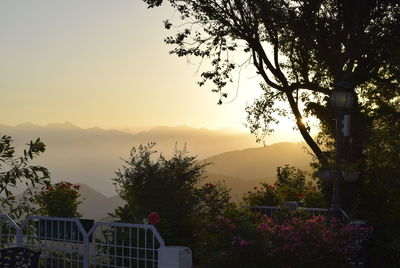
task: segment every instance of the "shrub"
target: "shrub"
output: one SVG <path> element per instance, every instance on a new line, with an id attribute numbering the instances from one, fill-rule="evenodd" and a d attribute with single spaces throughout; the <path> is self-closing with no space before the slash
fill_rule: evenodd
<path id="1" fill-rule="evenodd" d="M 277 206 L 282 204 L 287 201 L 292 201 L 303 202 L 303 205 L 307 207 L 325 207 L 325 198 L 321 191 L 311 182 L 306 182 L 305 178 L 307 174 L 303 171 L 286 165 L 286 166 L 277 168 L 277 179 L 274 185 L 270 185 L 266 183 L 261 183 L 261 187 L 254 187 L 254 191 L 249 191 L 243 198 L 243 203 L 248 206 Z"/>
<path id="2" fill-rule="evenodd" d="M 117 172 L 117 176 L 114 180 L 119 194 L 126 203 L 122 206 L 116 209 L 115 214 L 121 221 L 137 223 L 142 221 L 150 212 L 155 211 L 159 214 L 160 218 L 157 228 L 168 244 L 191 246 L 196 238 L 194 234 L 204 225 L 221 215 L 221 212 L 230 206 L 230 198 L 229 191 L 220 183 L 215 184 L 209 183 L 201 185 L 201 180 L 204 176 L 204 169 L 207 163 L 198 163 L 195 156 L 188 156 L 186 151 L 177 151 L 169 160 L 161 155 L 157 158 L 153 157 L 156 152 L 153 148 L 155 144 L 151 143 L 146 146 L 141 145 L 137 148 L 132 148 L 130 159 L 125 161 L 125 166 Z"/>
<path id="3" fill-rule="evenodd" d="M 280 204 L 281 203 L 278 195 L 276 191 L 275 186 L 264 183 L 261 183 L 262 187 L 259 188 L 257 187 L 254 188 L 254 192 L 250 191 L 245 195 L 243 197 L 243 202 L 248 206 L 257 206 L 261 205 L 276 206 Z"/>
<path id="4" fill-rule="evenodd" d="M 67 182 L 61 182 L 51 186 L 49 186 L 44 190 L 38 194 L 37 198 L 37 202 L 40 207 L 40 212 L 44 215 L 56 217 L 78 218 L 82 216 L 78 212 L 78 208 L 81 203 L 78 199 L 80 196 L 79 192 L 80 186 Z"/>
<path id="5" fill-rule="evenodd" d="M 257 219 L 245 214 L 238 215 L 239 210 L 236 210 L 237 217 L 225 218 L 211 226 L 208 235 L 203 237 L 204 248 L 211 247 L 214 251 L 209 254 L 201 267 L 280 267 L 302 268 L 307 267 L 349 267 L 348 259 L 360 250 L 359 240 L 369 236 L 373 232 L 371 228 L 358 225 L 345 224 L 334 219 L 328 220 L 321 216 L 315 216 L 310 219 L 296 217 L 285 221 L 276 221 L 264 216 Z"/>

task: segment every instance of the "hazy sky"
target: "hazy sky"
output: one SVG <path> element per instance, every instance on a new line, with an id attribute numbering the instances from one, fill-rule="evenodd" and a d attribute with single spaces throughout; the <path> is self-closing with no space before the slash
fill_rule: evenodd
<path id="1" fill-rule="evenodd" d="M 1 104 L 0 123 L 14 125 L 24 122 L 30 122 L 43 125 L 48 123 L 69 121 L 82 127 L 120 128 L 165 125 L 185 125 L 215 129 L 227 127 L 241 128 L 245 120 L 244 104 L 253 102 L 254 97 L 260 94 L 258 78 L 254 78 L 254 68 L 242 71 L 237 98 L 231 103 L 220 106 L 216 105 L 219 96 L 210 92 L 210 88 L 198 87 L 199 74 L 196 74 L 197 64 L 188 64 L 185 60 L 167 54 L 170 48 L 162 42 L 169 33 L 164 30 L 162 20 L 173 17 L 173 11 L 165 7 L 148 10 L 143 2 L 138 0 L 1 0 L 0 5 L 0 74 Z M 232 99 L 238 85 L 235 81 L 227 91 Z M 284 128 L 290 130 L 292 126 L 286 123 Z"/>

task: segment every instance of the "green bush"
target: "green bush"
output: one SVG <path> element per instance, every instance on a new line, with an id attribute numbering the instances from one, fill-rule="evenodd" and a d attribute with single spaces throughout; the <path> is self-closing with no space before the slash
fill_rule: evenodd
<path id="1" fill-rule="evenodd" d="M 325 202 L 325 198 L 321 191 L 311 182 L 306 182 L 306 173 L 298 169 L 286 165 L 286 166 L 277 168 L 277 179 L 274 185 L 270 185 L 265 183 L 261 183 L 261 187 L 255 187 L 254 191 L 250 191 L 243 196 L 243 204 L 247 206 L 277 206 L 282 204 L 287 201 L 292 201 L 303 202 L 304 207 L 322 208 L 326 206 Z"/>
<path id="2" fill-rule="evenodd" d="M 125 204 L 117 208 L 114 215 L 124 222 L 140 223 L 152 212 L 158 212 L 160 219 L 156 226 L 168 244 L 190 246 L 195 242 L 197 230 L 220 215 L 222 211 L 231 206 L 229 191 L 220 183 L 213 184 L 209 183 L 202 185 L 201 180 L 204 176 L 204 169 L 207 163 L 197 163 L 196 157 L 188 156 L 186 152 L 177 150 L 171 158 L 167 159 L 163 156 L 155 157 L 154 142 L 144 146 L 132 149 L 130 159 L 125 161 L 125 165 L 117 172 L 117 176 L 114 180 L 118 192 Z"/>
<path id="3" fill-rule="evenodd" d="M 280 204 L 281 202 L 279 197 L 274 186 L 265 183 L 261 183 L 262 187 L 258 188 L 256 187 L 254 188 L 255 192 L 250 191 L 245 195 L 243 197 L 243 203 L 248 206 L 257 206 L 261 205 L 276 206 Z"/>
<path id="4" fill-rule="evenodd" d="M 36 200 L 40 208 L 39 212 L 44 215 L 55 217 L 78 218 L 82 216 L 78 211 L 78 207 L 82 202 L 78 200 L 80 196 L 79 192 L 80 186 L 68 182 L 64 182 L 57 183 L 52 186 L 48 186 L 45 190 L 42 191 L 37 195 Z"/>

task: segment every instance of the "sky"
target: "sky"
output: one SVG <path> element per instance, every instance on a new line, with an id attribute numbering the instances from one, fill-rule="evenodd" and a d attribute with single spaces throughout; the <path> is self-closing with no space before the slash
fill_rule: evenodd
<path id="1" fill-rule="evenodd" d="M 240 81 L 235 76 L 235 82 L 227 88 L 229 104 L 217 105 L 218 96 L 210 92 L 211 87 L 199 87 L 196 82 L 200 80 L 197 63 L 168 54 L 171 48 L 162 42 L 169 33 L 163 27 L 163 20 L 173 17 L 173 10 L 167 7 L 148 9 L 141 0 L 37 0 L 33 1 L 17 0 L 1 0 L 0 5 L 0 78 L 1 104 L 0 123 L 12 125 L 28 122 L 43 125 L 54 122 L 71 122 L 83 128 L 98 126 L 106 129 L 113 128 L 120 129 L 148 127 L 161 125 L 174 126 L 185 125 L 212 129 L 231 128 L 245 130 L 243 125 L 246 121 L 245 107 L 261 94 L 259 86 L 260 78 L 255 77 L 255 70 L 250 67 L 241 72 Z M 292 123 L 286 119 L 280 127 L 288 136 L 299 135 L 292 131 Z"/>

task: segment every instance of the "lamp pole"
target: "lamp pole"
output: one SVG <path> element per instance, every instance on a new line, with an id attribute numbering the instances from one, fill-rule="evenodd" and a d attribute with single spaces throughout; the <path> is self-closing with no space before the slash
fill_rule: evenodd
<path id="1" fill-rule="evenodd" d="M 350 77 L 347 73 L 343 79 L 334 85 L 334 88 L 331 94 L 331 104 L 336 111 L 336 155 L 335 159 L 336 169 L 336 175 L 333 182 L 334 183 L 333 188 L 331 208 L 331 213 L 333 217 L 338 218 L 342 217 L 342 207 L 340 190 L 340 186 L 342 179 L 342 172 L 341 174 L 342 164 L 343 140 L 342 123 L 343 125 L 344 112 L 352 107 L 354 100 L 354 86 L 350 81 Z"/>
<path id="2" fill-rule="evenodd" d="M 341 209 L 341 198 L 340 189 L 341 177 L 342 155 L 342 133 L 341 128 L 343 117 L 343 112 L 338 110 L 336 118 L 336 145 L 335 143 L 336 149 L 335 161 L 336 167 L 336 175 L 334 178 L 333 192 L 332 196 L 331 211 L 332 216 L 336 218 L 340 218 L 342 214 Z"/>

